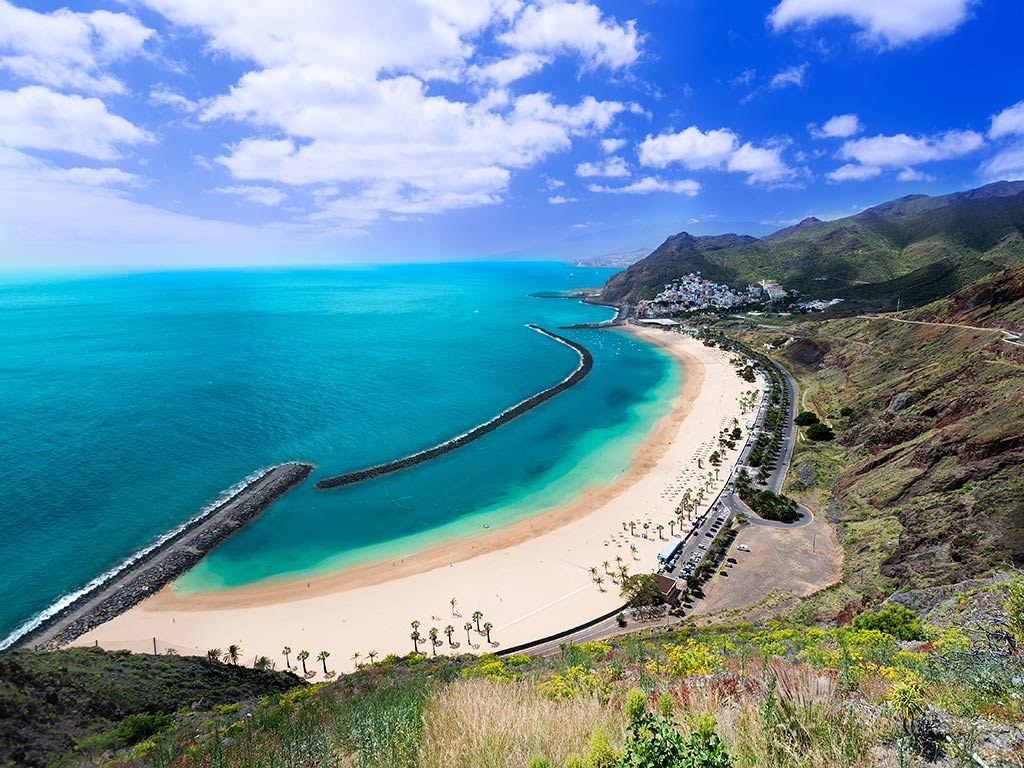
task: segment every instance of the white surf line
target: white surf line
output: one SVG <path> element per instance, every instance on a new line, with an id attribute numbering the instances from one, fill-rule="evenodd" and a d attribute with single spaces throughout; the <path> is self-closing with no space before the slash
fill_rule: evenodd
<path id="1" fill-rule="evenodd" d="M 80 589 L 63 595 L 49 606 L 20 625 L 0 641 L 0 650 L 4 650 L 57 614 L 91 592 L 105 584 L 134 564 L 170 540 L 195 524 L 200 522 L 251 485 L 260 480 L 281 465 L 274 465 L 257 471 L 222 492 L 216 499 L 205 506 L 197 513 L 184 522 L 161 535 L 150 544 L 138 550 L 120 563 L 96 577 Z"/>
<path id="2" fill-rule="evenodd" d="M 553 601 L 515 619 L 493 631 L 502 631 L 536 615 L 570 598 L 575 596 L 585 590 L 592 588 L 594 584 L 588 584 Z"/>

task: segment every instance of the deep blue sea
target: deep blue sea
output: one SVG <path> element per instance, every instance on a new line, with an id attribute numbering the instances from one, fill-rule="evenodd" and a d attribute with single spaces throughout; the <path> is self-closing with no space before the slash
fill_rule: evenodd
<path id="1" fill-rule="evenodd" d="M 600 285 L 612 271 L 548 263 L 475 263 L 316 270 L 154 273 L 96 277 L 34 278 L 0 276 L 0 473 L 0 637 L 209 504 L 224 490 L 264 466 L 288 460 L 308 460 L 318 465 L 313 477 L 219 547 L 177 584 L 181 590 L 200 590 L 325 569 L 406 551 L 532 513 L 621 474 L 648 427 L 666 410 L 679 375 L 664 354 L 617 331 L 562 331 L 592 350 L 594 370 L 581 384 L 471 444 L 423 465 L 342 489 L 314 491 L 315 479 L 400 456 L 448 439 L 566 376 L 578 363 L 574 351 L 525 327 L 530 322 L 549 327 L 608 318 L 612 310 L 568 300 L 529 297 L 531 292 Z"/>

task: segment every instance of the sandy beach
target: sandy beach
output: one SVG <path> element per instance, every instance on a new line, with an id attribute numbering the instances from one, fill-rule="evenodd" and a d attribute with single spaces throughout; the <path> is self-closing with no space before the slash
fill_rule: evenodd
<path id="1" fill-rule="evenodd" d="M 170 586 L 122 615 L 81 636 L 75 644 L 152 651 L 155 637 L 159 651 L 172 648 L 181 653 L 205 654 L 207 649 L 240 644 L 248 663 L 264 654 L 283 668 L 282 647 L 311 651 L 308 669 L 324 671 L 313 659 L 320 650 L 329 651 L 328 670 L 345 671 L 354 667 L 353 655 L 407 653 L 413 649 L 410 622 L 420 621 L 420 651 L 432 652 L 426 635 L 432 626 L 441 632 L 437 653 L 485 652 L 526 642 L 581 623 L 621 605 L 618 585 L 612 581 L 620 561 L 633 573 L 652 571 L 662 542 L 656 527 L 665 526 L 661 537 L 668 538 L 675 510 L 686 488 L 709 487 L 709 503 L 726 479 L 738 451 L 724 452 L 720 480 L 710 479 L 708 457 L 716 448 L 720 430 L 748 420 L 738 404 L 743 393 L 760 386 L 740 380 L 725 351 L 705 347 L 689 336 L 652 329 L 629 328 L 630 332 L 660 346 L 686 366 L 682 386 L 666 415 L 658 421 L 617 482 L 587 491 L 574 501 L 491 531 L 411 554 L 402 559 L 367 564 L 332 573 L 291 580 L 277 580 L 208 593 L 179 595 Z M 482 634 L 462 630 L 476 610 L 493 626 L 490 645 Z M 451 646 L 443 631 L 448 624 L 455 627 Z M 597 585 L 590 568 L 596 568 L 604 583 Z"/>

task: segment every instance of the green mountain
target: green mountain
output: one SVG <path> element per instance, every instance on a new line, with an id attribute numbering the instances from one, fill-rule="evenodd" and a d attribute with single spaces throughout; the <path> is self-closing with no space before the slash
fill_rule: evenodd
<path id="1" fill-rule="evenodd" d="M 911 195 L 873 207 L 849 217 L 826 222 L 811 218 L 762 238 L 738 235 L 694 236 L 684 232 L 670 237 L 647 257 L 608 279 L 601 297 L 613 303 L 629 303 L 655 296 L 668 281 L 698 270 L 706 278 L 738 287 L 764 280 L 775 280 L 809 298 L 840 298 L 884 304 L 901 299 L 904 306 L 922 304 L 961 289 L 1024 258 L 1024 181 L 1001 181 L 972 190 L 940 196 Z"/>

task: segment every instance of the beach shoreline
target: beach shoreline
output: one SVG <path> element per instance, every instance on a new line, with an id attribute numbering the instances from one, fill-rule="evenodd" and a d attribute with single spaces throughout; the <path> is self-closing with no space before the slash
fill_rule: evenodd
<path id="1" fill-rule="evenodd" d="M 563 629 L 614 608 L 620 600 L 610 577 L 608 590 L 592 573 L 613 558 L 638 572 L 650 570 L 663 533 L 657 527 L 667 528 L 684 487 L 698 477 L 692 465 L 715 449 L 721 428 L 742 414 L 737 403 L 743 386 L 726 354 L 681 334 L 631 327 L 625 331 L 659 346 L 685 367 L 682 383 L 666 414 L 657 421 L 621 475 L 611 483 L 582 492 L 574 500 L 479 534 L 432 546 L 401 558 L 356 565 L 329 573 L 262 581 L 254 584 L 206 592 L 177 593 L 169 586 L 124 614 L 84 635 L 76 642 L 137 650 L 156 639 L 182 653 L 205 653 L 202 649 L 234 642 L 272 657 L 284 643 L 300 647 L 304 638 L 344 660 L 356 648 L 398 653 L 410 650 L 408 624 L 416 618 L 425 624 L 452 622 L 461 632 L 462 618 L 456 608 L 444 609 L 452 595 L 467 610 L 480 608 L 491 621 L 502 645 L 509 646 Z M 443 643 L 446 653 L 480 649 L 469 632 L 462 643 Z M 358 640 L 348 633 L 355 624 L 363 626 Z M 628 520 L 645 532 L 627 532 Z M 700 484 L 711 483 L 701 472 Z"/>
<path id="2" fill-rule="evenodd" d="M 26 623 L 24 632 L 12 634 L 10 645 L 43 648 L 64 646 L 82 634 L 128 610 L 160 590 L 187 571 L 219 543 L 263 512 L 278 498 L 305 480 L 315 467 L 311 463 L 287 462 L 258 471 L 237 486 L 226 498 L 204 510 L 176 528 L 164 534 L 114 568 L 98 577 L 84 588 L 68 596 L 64 605 L 56 604 L 52 615 L 41 615 Z"/>

